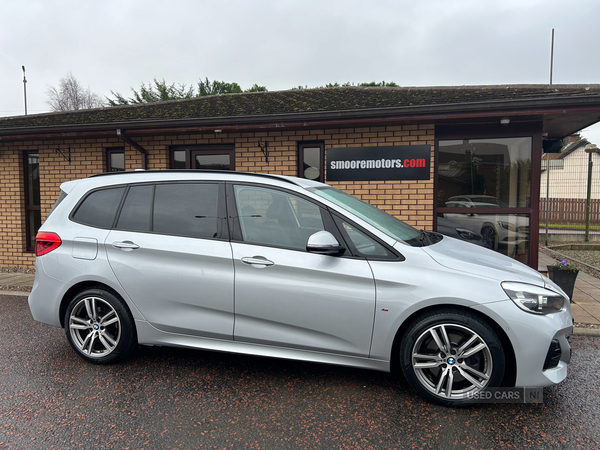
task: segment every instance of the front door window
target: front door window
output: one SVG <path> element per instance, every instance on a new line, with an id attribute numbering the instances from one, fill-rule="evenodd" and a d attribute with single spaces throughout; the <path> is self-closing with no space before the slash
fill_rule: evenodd
<path id="1" fill-rule="evenodd" d="M 306 251 L 306 246 L 309 236 L 324 229 L 320 208 L 316 205 L 297 196 L 277 190 L 258 187 L 239 185 L 234 188 L 236 203 L 243 242 L 283 247 Z"/>

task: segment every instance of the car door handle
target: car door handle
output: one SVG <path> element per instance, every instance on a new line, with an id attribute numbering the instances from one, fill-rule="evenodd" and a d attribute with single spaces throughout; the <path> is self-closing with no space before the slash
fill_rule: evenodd
<path id="1" fill-rule="evenodd" d="M 123 241 L 121 242 L 115 242 L 111 245 L 115 248 L 121 249 L 124 250 L 132 250 L 139 249 L 139 245 L 136 244 L 130 241 Z"/>
<path id="2" fill-rule="evenodd" d="M 245 257 L 241 258 L 241 261 L 246 264 L 257 266 L 262 266 L 262 267 L 275 265 L 273 264 L 275 263 L 263 257 L 259 256 L 255 256 L 253 257 Z"/>

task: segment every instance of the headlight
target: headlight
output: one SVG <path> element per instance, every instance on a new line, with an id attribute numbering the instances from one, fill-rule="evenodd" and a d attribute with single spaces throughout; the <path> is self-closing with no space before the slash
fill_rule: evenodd
<path id="1" fill-rule="evenodd" d="M 479 240 L 481 239 L 481 235 L 471 230 L 463 228 L 456 228 L 455 230 L 460 237 L 465 240 Z"/>
<path id="2" fill-rule="evenodd" d="M 517 306 L 526 311 L 537 314 L 547 314 L 559 312 L 563 309 L 565 298 L 560 294 L 554 291 L 545 288 L 523 283 L 513 282 L 503 282 L 502 287 L 506 293 L 513 301 Z"/>
<path id="3" fill-rule="evenodd" d="M 500 221 L 498 221 L 498 225 L 502 228 L 506 230 L 515 232 L 517 231 L 517 227 L 513 224 L 508 222 Z"/>

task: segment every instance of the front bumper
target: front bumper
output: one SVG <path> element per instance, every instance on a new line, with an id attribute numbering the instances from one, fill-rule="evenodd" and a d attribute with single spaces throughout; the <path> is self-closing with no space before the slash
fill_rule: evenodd
<path id="1" fill-rule="evenodd" d="M 573 329 L 573 323 L 569 303 L 561 312 L 545 315 L 536 315 L 521 310 L 510 300 L 480 305 L 472 308 L 490 317 L 500 325 L 510 340 L 514 351 L 516 363 L 516 387 L 542 387 L 554 385 L 564 380 L 567 375 L 567 371 L 571 358 L 571 351 L 569 339 Z"/>

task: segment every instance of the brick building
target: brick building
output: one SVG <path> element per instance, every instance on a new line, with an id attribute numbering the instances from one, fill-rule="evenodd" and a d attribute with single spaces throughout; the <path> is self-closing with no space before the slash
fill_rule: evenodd
<path id="1" fill-rule="evenodd" d="M 445 217 L 479 219 L 470 228 L 491 238 L 493 248 L 537 267 L 540 163 L 544 140 L 561 139 L 600 120 L 600 85 L 519 85 L 419 88 L 374 88 L 352 87 L 265 92 L 204 97 L 169 102 L 4 118 L 0 119 L 0 241 L 2 248 L 0 267 L 33 267 L 36 230 L 49 212 L 64 181 L 115 170 L 220 169 L 300 176 L 324 181 L 375 205 L 416 227 L 434 231 Z M 492 215 L 488 203 L 456 201 L 462 195 L 470 201 L 479 197 L 498 200 Z M 333 176 L 335 164 L 327 165 L 334 155 L 347 159 L 337 166 L 348 169 L 341 175 Z M 354 170 L 370 162 L 380 165 L 368 173 Z M 396 170 L 411 165 L 410 161 L 420 161 L 415 171 Z M 419 159 L 406 158 L 414 154 L 421 155 Z"/>

